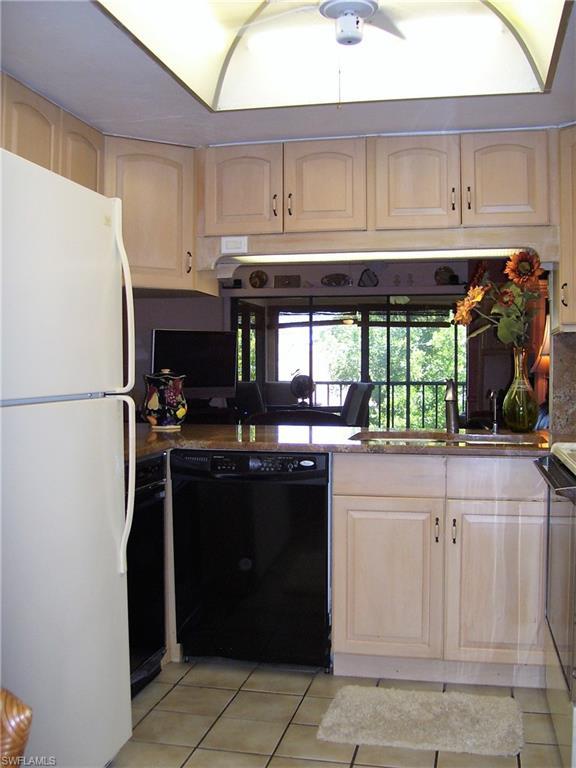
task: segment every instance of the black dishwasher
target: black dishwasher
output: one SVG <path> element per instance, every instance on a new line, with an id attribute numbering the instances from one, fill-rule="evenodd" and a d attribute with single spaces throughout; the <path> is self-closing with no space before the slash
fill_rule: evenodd
<path id="1" fill-rule="evenodd" d="M 127 551 L 127 580 L 131 693 L 133 697 L 152 679 L 160 672 L 160 663 L 165 651 L 164 543 L 164 507 L 166 479 L 165 455 L 138 460 L 136 467 L 136 483 L 134 513 Z"/>
<path id="2" fill-rule="evenodd" d="M 328 455 L 323 454 L 223 452 L 172 450 L 170 459 L 172 479 L 177 637 L 185 656 L 214 656 L 261 661 L 330 666 Z"/>

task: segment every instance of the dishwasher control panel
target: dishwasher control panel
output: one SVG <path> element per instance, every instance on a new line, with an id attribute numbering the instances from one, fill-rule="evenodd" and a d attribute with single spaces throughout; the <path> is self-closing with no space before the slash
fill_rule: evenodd
<path id="1" fill-rule="evenodd" d="M 172 450 L 171 463 L 174 469 L 187 473 L 212 477 L 244 478 L 267 477 L 286 477 L 290 476 L 309 477 L 327 476 L 328 466 L 328 456 L 324 454 L 289 454 L 268 452 L 260 453 L 227 451 L 217 452 L 210 452 L 179 450 Z"/>
<path id="2" fill-rule="evenodd" d="M 288 473 L 314 470 L 318 467 L 316 457 L 304 457 L 296 455 L 254 454 L 235 456 L 223 454 L 212 456 L 211 467 L 212 472 L 241 473 L 249 472 L 251 474 L 268 473 Z"/>

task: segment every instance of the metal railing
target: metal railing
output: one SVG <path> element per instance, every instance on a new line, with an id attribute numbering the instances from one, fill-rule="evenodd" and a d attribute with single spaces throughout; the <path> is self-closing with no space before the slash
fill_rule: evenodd
<path id="1" fill-rule="evenodd" d="M 373 381 L 374 387 L 370 401 L 369 412 L 369 427 L 381 429 L 441 429 L 445 427 L 445 415 L 444 398 L 446 385 L 444 381 Z M 315 381 L 314 405 L 341 407 L 351 381 Z M 458 407 L 461 414 L 466 414 L 466 382 L 458 382 Z"/>

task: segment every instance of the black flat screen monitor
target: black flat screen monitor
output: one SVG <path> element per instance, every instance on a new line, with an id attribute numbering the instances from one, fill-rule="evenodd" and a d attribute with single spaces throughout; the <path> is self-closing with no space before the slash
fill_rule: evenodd
<path id="1" fill-rule="evenodd" d="M 202 399 L 208 399 L 216 397 L 234 397 L 236 382 L 236 333 L 221 331 L 203 331 L 160 329 L 154 329 L 152 333 L 152 372 L 157 372 L 167 367 L 177 374 L 186 376 L 183 386 L 186 397 Z"/>

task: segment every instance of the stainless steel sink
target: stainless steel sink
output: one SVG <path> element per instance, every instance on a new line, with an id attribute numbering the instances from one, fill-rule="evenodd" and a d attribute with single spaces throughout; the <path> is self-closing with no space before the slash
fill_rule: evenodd
<path id="1" fill-rule="evenodd" d="M 414 430 L 406 431 L 401 431 L 393 430 L 389 431 L 369 430 L 363 430 L 351 436 L 350 439 L 363 441 L 374 440 L 382 440 L 389 441 L 391 440 L 428 442 L 432 441 L 439 442 L 446 442 L 449 438 L 446 432 L 438 431 L 418 431 Z"/>
<path id="2" fill-rule="evenodd" d="M 442 431 L 420 431 L 416 430 L 404 431 L 396 431 L 362 430 L 350 437 L 350 440 L 369 441 L 402 442 L 421 442 L 443 444 L 449 444 L 462 443 L 470 445 L 526 445 L 539 446 L 543 441 L 542 436 L 537 433 L 531 434 L 500 433 L 494 434 L 490 432 L 469 432 L 463 431 L 453 435 Z"/>

